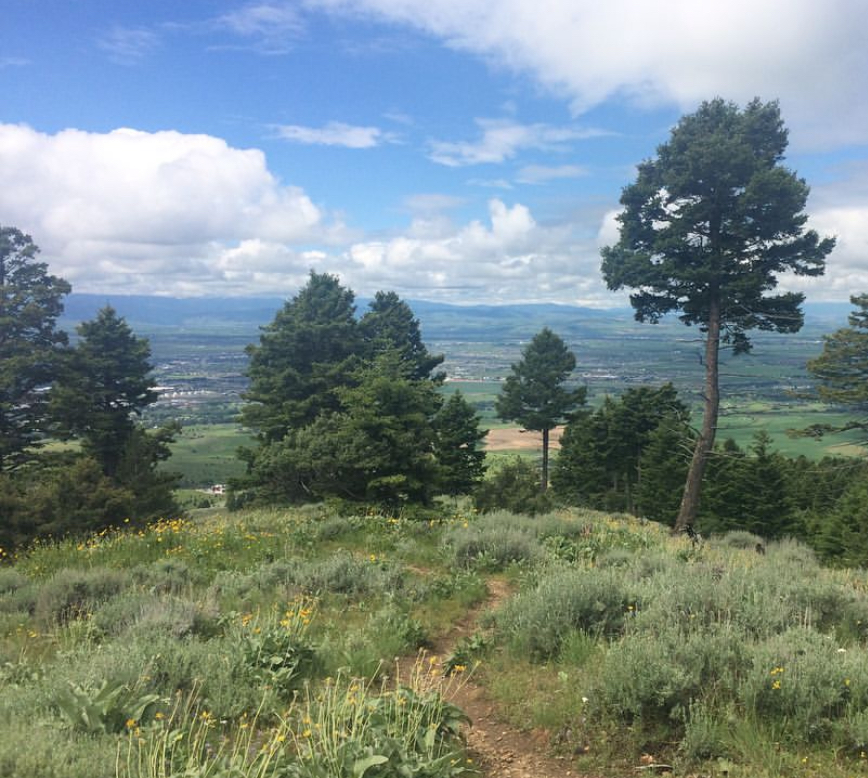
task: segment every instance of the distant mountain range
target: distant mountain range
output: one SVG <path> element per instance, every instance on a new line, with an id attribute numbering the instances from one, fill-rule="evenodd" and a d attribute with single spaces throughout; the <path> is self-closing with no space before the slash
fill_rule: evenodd
<path id="1" fill-rule="evenodd" d="M 92 319 L 100 308 L 110 304 L 125 318 L 133 329 L 145 334 L 171 330 L 176 332 L 255 333 L 259 326 L 269 323 L 284 302 L 284 298 L 236 297 L 224 298 L 180 298 L 128 295 L 103 295 L 75 293 L 66 297 L 61 326 L 71 330 L 79 322 Z M 526 338 L 546 325 L 563 335 L 575 337 L 587 336 L 611 325 L 629 326 L 634 319 L 630 308 L 599 309 L 553 304 L 459 305 L 427 301 L 407 301 L 421 322 L 424 338 L 434 340 L 507 338 Z M 846 325 L 851 306 L 847 303 L 805 303 L 806 323 L 813 328 L 831 330 Z M 360 314 L 367 308 L 368 299 L 360 298 L 356 302 Z"/>

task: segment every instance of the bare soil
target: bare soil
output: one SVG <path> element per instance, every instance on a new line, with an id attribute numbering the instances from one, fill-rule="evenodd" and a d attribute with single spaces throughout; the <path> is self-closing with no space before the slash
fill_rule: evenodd
<path id="1" fill-rule="evenodd" d="M 465 733 L 469 754 L 486 778 L 594 778 L 588 774 L 578 772 L 568 758 L 553 755 L 548 731 L 542 730 L 521 730 L 504 721 L 496 703 L 488 697 L 484 688 L 473 680 L 472 674 L 467 680 L 457 685 L 446 679 L 441 679 L 444 696 L 467 714 L 472 721 Z M 489 596 L 484 603 L 471 611 L 446 635 L 436 641 L 432 649 L 432 657 L 442 658 L 450 654 L 459 640 L 472 634 L 482 613 L 498 607 L 512 593 L 507 584 L 497 579 L 488 580 Z M 399 660 L 408 667 L 417 660 L 417 656 Z"/>
<path id="2" fill-rule="evenodd" d="M 504 451 L 541 450 L 542 444 L 542 433 L 515 428 L 491 429 L 485 440 L 485 447 L 487 451 Z M 560 449 L 560 438 L 563 432 L 564 427 L 558 427 L 550 431 L 550 449 Z"/>

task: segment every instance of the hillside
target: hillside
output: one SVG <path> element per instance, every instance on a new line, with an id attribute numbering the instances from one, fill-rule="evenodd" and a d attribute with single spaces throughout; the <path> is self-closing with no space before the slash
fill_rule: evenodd
<path id="1" fill-rule="evenodd" d="M 108 531 L 88 540 L 41 544 L 0 569 L 0 773 L 18 778 L 204 775 L 273 778 L 285 775 L 382 778 L 403 773 L 431 776 L 625 776 L 652 765 L 669 765 L 677 775 L 842 777 L 862 772 L 868 740 L 868 599 L 863 571 L 837 572 L 821 568 L 807 549 L 790 541 L 758 547 L 759 539 L 741 532 L 695 545 L 655 525 L 582 510 L 528 518 L 504 513 L 476 516 L 455 504 L 401 518 L 336 514 L 324 508 L 203 515 L 197 519 Z M 466 722 L 456 701 L 476 710 L 479 723 Z M 469 755 L 456 733 L 471 732 Z"/>

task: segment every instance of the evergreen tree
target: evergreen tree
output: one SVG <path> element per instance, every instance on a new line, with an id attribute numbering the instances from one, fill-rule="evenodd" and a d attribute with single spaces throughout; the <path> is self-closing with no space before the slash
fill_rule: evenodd
<path id="1" fill-rule="evenodd" d="M 618 510 L 617 506 L 611 504 L 610 499 L 611 478 L 608 469 L 608 456 L 609 428 L 605 404 L 612 401 L 607 397 L 603 407 L 594 412 L 577 412 L 566 426 L 560 439 L 560 448 L 552 473 L 552 486 L 559 500 L 572 504 L 601 509 Z"/>
<path id="2" fill-rule="evenodd" d="M 772 450 L 770 437 L 767 432 L 761 431 L 755 435 L 747 457 L 744 461 L 740 487 L 743 494 L 744 517 L 739 527 L 768 539 L 776 539 L 786 536 L 800 535 L 800 530 L 787 489 L 785 457 Z"/>
<path id="3" fill-rule="evenodd" d="M 655 428 L 651 430 L 641 451 L 638 467 L 640 475 L 636 490 L 637 513 L 642 517 L 672 526 L 678 511 L 682 489 L 689 465 L 693 434 L 683 413 L 671 412 L 661 417 Z"/>
<path id="4" fill-rule="evenodd" d="M 502 420 L 519 422 L 524 429 L 542 432 L 542 462 L 541 491 L 545 492 L 548 486 L 549 435 L 551 430 L 564 421 L 577 406 L 584 404 L 586 396 L 586 387 L 570 390 L 565 388 L 564 383 L 576 366 L 576 359 L 563 340 L 549 329 L 544 327 L 523 350 L 520 361 L 512 365 L 512 372 L 506 379 L 496 401 L 496 412 Z"/>
<path id="5" fill-rule="evenodd" d="M 637 320 L 655 323 L 668 312 L 679 311 L 683 323 L 699 326 L 705 337 L 705 408 L 675 527 L 680 532 L 695 523 L 702 479 L 714 443 L 720 401 L 719 358 L 721 344 L 730 344 L 737 354 L 750 349 L 750 329 L 796 332 L 802 327 L 801 293 L 770 295 L 781 272 L 811 276 L 823 273 L 825 257 L 835 244 L 805 228 L 808 185 L 781 164 L 788 139 L 777 104 L 753 100 L 744 110 L 717 98 L 680 120 L 667 143 L 660 145 L 656 159 L 641 163 L 636 182 L 623 189 L 619 243 L 603 249 L 602 273 L 610 289 L 635 288 L 630 298 Z"/>
<path id="6" fill-rule="evenodd" d="M 433 420 L 434 432 L 434 448 L 439 468 L 439 480 L 442 492 L 453 495 L 470 493 L 481 481 L 485 471 L 485 452 L 482 446 L 488 430 L 480 429 L 478 416 L 460 392 L 456 391 L 445 403 Z"/>
<path id="7" fill-rule="evenodd" d="M 444 355 L 432 355 L 423 343 L 419 323 L 408 304 L 400 299 L 395 292 L 378 291 L 369 305 L 369 310 L 360 318 L 359 326 L 364 345 L 365 355 L 369 360 L 388 350 L 396 350 L 407 364 L 412 365 L 410 377 L 414 379 L 425 379 L 432 378 L 439 383 L 444 379 L 445 375 L 441 373 L 432 376 L 432 371 L 444 361 Z"/>
<path id="8" fill-rule="evenodd" d="M 628 389 L 617 400 L 607 396 L 600 408 L 592 413 L 575 414 L 567 425 L 561 440 L 561 448 L 553 475 L 553 483 L 559 495 L 573 502 L 605 510 L 637 512 L 637 489 L 646 476 L 641 464 L 643 453 L 655 431 L 666 418 L 671 426 L 674 418 L 681 422 L 672 428 L 683 433 L 686 428 L 687 408 L 677 398 L 677 392 L 670 383 L 658 388 L 636 387 Z"/>
<path id="9" fill-rule="evenodd" d="M 848 406 L 861 416 L 840 427 L 828 425 L 815 425 L 809 429 L 809 433 L 819 435 L 829 432 L 859 430 L 863 435 L 868 433 L 868 293 L 849 298 L 856 308 L 849 316 L 849 327 L 840 329 L 831 335 L 825 336 L 822 354 L 807 363 L 808 372 L 818 381 L 817 393 L 821 399 L 832 404 Z"/>
<path id="10" fill-rule="evenodd" d="M 80 324 L 77 329 L 80 340 L 68 355 L 60 379 L 51 391 L 51 415 L 57 422 L 56 432 L 62 437 L 79 439 L 84 450 L 98 461 L 104 473 L 111 477 L 115 475 L 142 411 L 157 400 L 151 370 L 149 341 L 135 336 L 123 317 L 119 317 L 110 305 L 99 311 L 94 320 Z"/>
<path id="11" fill-rule="evenodd" d="M 56 319 L 63 311 L 62 298 L 70 292 L 70 285 L 64 280 L 49 274 L 45 263 L 37 261 L 38 248 L 29 236 L 14 228 L 0 226 L 0 472 L 11 470 L 27 459 L 26 450 L 38 442 L 47 422 L 46 394 L 42 391 L 53 379 L 57 366 L 59 349 L 66 343 L 66 335 L 56 329 Z"/>
<path id="12" fill-rule="evenodd" d="M 551 510 L 553 503 L 549 492 L 541 492 L 539 486 L 540 476 L 539 469 L 519 455 L 511 460 L 501 464 L 496 470 L 480 483 L 473 495 L 474 505 L 479 512 L 486 513 L 498 510 L 504 510 L 519 514 L 534 515 Z"/>
<path id="13" fill-rule="evenodd" d="M 262 328 L 259 345 L 248 346 L 250 386 L 244 398 L 247 402 L 241 413 L 241 424 L 257 432 L 262 445 L 282 440 L 287 433 L 311 423 L 322 413 L 338 411 L 341 405 L 336 389 L 350 385 L 353 371 L 358 365 L 362 345 L 355 316 L 354 293 L 339 284 L 337 277 L 311 271 L 308 283 L 277 313 L 273 322 Z"/>
<path id="14" fill-rule="evenodd" d="M 865 530 L 868 525 L 868 478 L 863 477 L 850 484 L 849 488 L 843 493 L 831 511 L 825 515 L 814 536 L 810 538 L 811 543 L 821 557 L 826 560 L 842 566 L 868 566 L 868 534 Z"/>
<path id="15" fill-rule="evenodd" d="M 393 509 L 409 502 L 426 503 L 433 497 L 437 482 L 437 464 L 434 452 L 433 419 L 442 402 L 433 382 L 411 378 L 412 367 L 406 364 L 398 352 L 387 351 L 356 371 L 354 385 L 337 391 L 342 407 L 337 411 L 323 414 L 308 425 L 292 431 L 281 441 L 267 447 L 254 463 L 251 482 L 256 484 L 259 498 L 268 501 L 281 500 L 298 502 L 333 497 L 362 502 L 372 502 Z"/>

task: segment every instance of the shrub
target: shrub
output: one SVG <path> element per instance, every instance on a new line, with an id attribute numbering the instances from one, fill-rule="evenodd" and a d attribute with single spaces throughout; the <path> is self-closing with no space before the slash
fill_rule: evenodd
<path id="1" fill-rule="evenodd" d="M 717 628 L 685 634 L 676 628 L 663 630 L 654 636 L 646 633 L 628 634 L 607 651 L 601 668 L 595 695 L 603 712 L 623 723 L 645 726 L 683 724 L 692 705 L 703 698 L 717 702 L 733 698 L 745 657 L 744 641 L 737 632 L 723 625 Z"/>
<path id="2" fill-rule="evenodd" d="M 35 607 L 37 621 L 44 626 L 61 625 L 89 614 L 99 606 L 122 590 L 128 583 L 128 577 L 119 571 L 97 568 L 89 570 L 65 569 L 60 570 L 40 587 Z"/>
<path id="3" fill-rule="evenodd" d="M 506 510 L 516 513 L 534 515 L 548 511 L 552 506 L 551 496 L 540 491 L 540 473 L 536 467 L 520 457 L 504 464 L 478 486 L 473 495 L 474 506 L 481 512 L 485 513 L 497 510 Z"/>
<path id="4" fill-rule="evenodd" d="M 105 635 L 118 636 L 130 630 L 139 630 L 144 634 L 164 633 L 177 638 L 182 638 L 192 634 L 211 635 L 215 628 L 215 618 L 204 613 L 202 607 L 193 601 L 173 596 L 159 596 L 149 593 L 133 592 L 117 596 L 95 611 L 91 620 L 92 624 Z"/>
<path id="5" fill-rule="evenodd" d="M 3 723 L 2 734 L 0 738 L 0 775 L 22 778 L 117 778 L 115 769 L 118 745 L 116 736 L 108 735 L 85 737 L 71 730 L 48 726 L 39 726 L 36 730 L 33 720 L 15 719 Z"/>
<path id="6" fill-rule="evenodd" d="M 521 593 L 508 601 L 495 618 L 499 633 L 507 638 L 517 652 L 541 660 L 557 656 L 566 637 L 577 630 L 593 635 L 613 636 L 621 632 L 632 599 L 623 577 L 618 570 L 578 570 L 566 568 L 557 568 L 542 577 L 534 590 Z"/>
<path id="7" fill-rule="evenodd" d="M 541 556 L 542 548 L 531 534 L 521 529 L 473 526 L 469 528 L 460 528 L 454 529 L 444 537 L 444 543 L 451 546 L 453 559 L 456 566 L 467 568 L 476 566 L 489 570 L 499 570 L 514 562 L 533 562 Z"/>
<path id="8" fill-rule="evenodd" d="M 764 539 L 756 534 L 743 530 L 734 530 L 723 534 L 715 539 L 715 543 L 729 548 L 743 550 L 753 550 L 758 546 L 764 546 Z"/>
<path id="9" fill-rule="evenodd" d="M 807 628 L 793 628 L 779 635 L 775 635 L 757 645 L 752 652 L 750 667 L 738 689 L 739 698 L 744 707 L 759 720 L 783 722 L 796 742 L 819 742 L 829 737 L 834 719 L 842 718 L 848 709 L 859 711 L 867 702 L 864 658 L 851 659 L 846 651 L 840 651 L 832 639 Z M 856 697 L 857 705 L 847 704 Z"/>
<path id="10" fill-rule="evenodd" d="M 183 561 L 175 559 L 160 559 L 149 565 L 137 565 L 131 569 L 130 574 L 135 583 L 148 588 L 155 593 L 163 593 L 180 594 L 190 589 L 193 581 L 193 577 L 189 566 Z"/>

